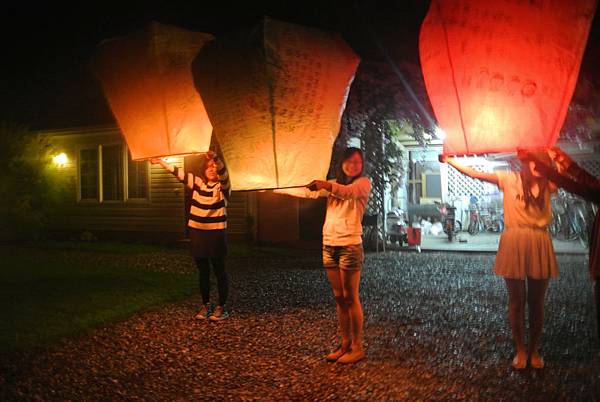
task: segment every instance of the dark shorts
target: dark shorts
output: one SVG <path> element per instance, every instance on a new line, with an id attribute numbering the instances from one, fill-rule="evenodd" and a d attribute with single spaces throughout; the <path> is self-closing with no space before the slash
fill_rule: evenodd
<path id="1" fill-rule="evenodd" d="M 341 246 L 333 246 L 323 245 L 323 266 L 326 268 L 338 268 L 344 270 L 361 270 L 364 262 L 364 253 L 362 244 L 357 245 Z"/>

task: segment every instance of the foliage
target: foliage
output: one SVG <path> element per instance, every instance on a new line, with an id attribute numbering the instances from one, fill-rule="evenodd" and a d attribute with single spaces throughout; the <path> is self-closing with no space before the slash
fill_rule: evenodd
<path id="1" fill-rule="evenodd" d="M 566 118 L 565 123 L 561 131 L 561 137 L 562 137 L 579 144 L 587 141 L 600 139 L 600 91 L 597 84 L 594 84 L 585 74 L 581 74 L 574 93 Z"/>
<path id="2" fill-rule="evenodd" d="M 411 136 L 418 142 L 425 146 L 435 129 L 432 122 L 433 113 L 426 93 L 425 86 L 419 67 L 413 63 L 405 62 L 395 66 L 384 63 L 370 62 L 361 62 L 350 91 L 345 112 L 342 119 L 342 128 L 334 149 L 334 166 L 339 162 L 337 158 L 352 138 L 358 138 L 365 153 L 365 171 L 373 181 L 372 199 L 368 207 L 369 213 L 383 212 L 383 196 L 386 186 L 390 186 L 393 200 L 405 176 L 408 166 L 399 139 L 402 133 Z M 409 85 L 412 95 L 403 83 L 402 78 Z"/>
<path id="3" fill-rule="evenodd" d="M 374 123 L 378 124 L 388 120 L 395 120 L 404 122 L 413 126 L 412 135 L 419 143 L 425 143 L 426 133 L 432 133 L 436 127 L 432 127 L 429 119 L 433 115 L 425 89 L 424 82 L 418 66 L 412 63 L 405 62 L 397 66 L 402 77 L 407 82 L 414 94 L 414 99 L 390 65 L 384 63 L 363 62 L 359 67 L 348 98 L 346 110 L 344 114 L 341 134 L 342 138 L 361 137 L 370 131 L 369 124 Z"/>
<path id="4" fill-rule="evenodd" d="M 361 63 L 350 91 L 345 112 L 342 119 L 342 125 L 339 138 L 336 142 L 336 157 L 346 145 L 351 137 L 360 138 L 362 143 L 377 143 L 381 137 L 381 130 L 389 131 L 388 121 L 396 121 L 396 127 L 410 126 L 411 130 L 404 130 L 418 142 L 424 145 L 435 129 L 432 125 L 431 117 L 433 113 L 426 93 L 425 86 L 419 67 L 413 63 L 405 62 L 396 66 L 403 79 L 407 82 L 413 93 L 414 98 L 409 92 L 402 82 L 400 78 L 390 65 L 383 63 L 365 61 Z M 386 134 L 388 145 L 390 140 L 390 134 Z"/>
<path id="5" fill-rule="evenodd" d="M 31 132 L 22 126 L 5 122 L 0 124 L 0 169 L 2 176 L 0 183 L 0 239 L 7 240 L 27 239 L 40 237 L 47 225 L 49 216 L 59 205 L 63 191 L 62 181 L 52 162 L 52 148 L 47 138 L 39 134 Z"/>
<path id="6" fill-rule="evenodd" d="M 401 145 L 400 140 L 402 133 L 407 131 L 407 123 L 403 124 L 396 120 L 388 120 L 386 123 L 385 137 L 384 135 L 385 145 L 384 172 L 391 189 L 392 199 L 392 206 L 396 207 L 395 202 L 397 199 L 397 193 L 400 188 L 406 184 L 405 181 L 408 175 L 408 151 Z"/>

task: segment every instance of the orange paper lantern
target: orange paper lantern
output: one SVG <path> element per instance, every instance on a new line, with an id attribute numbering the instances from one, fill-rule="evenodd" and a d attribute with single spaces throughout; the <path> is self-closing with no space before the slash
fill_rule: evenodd
<path id="1" fill-rule="evenodd" d="M 422 25 L 419 40 L 421 64 L 428 94 L 439 124 L 447 136 L 444 143 L 444 153 L 451 155 L 477 154 L 496 152 L 511 152 L 519 148 L 537 148 L 554 146 L 563 124 L 576 82 L 595 7 L 595 0 L 546 0 L 530 1 L 508 0 L 483 1 L 477 0 L 432 0 L 429 11 Z"/>
<path id="2" fill-rule="evenodd" d="M 183 29 L 152 22 L 145 30 L 129 36 L 105 41 L 99 47 L 91 63 L 102 84 L 107 99 L 135 160 L 172 155 L 178 155 L 205 152 L 209 149 L 212 127 L 201 99 L 195 88 L 191 71 L 191 62 L 205 43 L 213 39 L 213 35 L 188 31 Z"/>
<path id="3" fill-rule="evenodd" d="M 330 162 L 333 143 L 337 135 L 349 88 L 360 59 L 337 34 L 316 29 L 266 19 L 261 26 L 243 34 L 218 39 L 204 47 L 193 66 L 194 75 L 227 165 L 233 190 L 248 190 L 302 186 L 317 178 L 325 178 Z"/>

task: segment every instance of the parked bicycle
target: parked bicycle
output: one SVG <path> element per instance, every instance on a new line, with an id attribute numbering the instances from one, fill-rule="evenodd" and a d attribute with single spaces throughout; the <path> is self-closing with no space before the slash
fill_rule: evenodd
<path id="1" fill-rule="evenodd" d="M 592 227 L 591 223 L 593 219 L 595 206 L 586 202 L 582 199 L 571 194 L 561 189 L 556 196 L 551 200 L 553 213 L 553 217 L 549 226 L 549 230 L 552 236 L 560 240 L 573 241 L 579 240 L 583 243 L 587 245 Z"/>
<path id="2" fill-rule="evenodd" d="M 498 233 L 504 231 L 504 220 L 503 209 L 497 207 L 493 205 L 481 206 L 477 203 L 469 205 L 469 215 L 470 219 L 468 229 L 468 234 L 475 235 L 482 231 Z"/>

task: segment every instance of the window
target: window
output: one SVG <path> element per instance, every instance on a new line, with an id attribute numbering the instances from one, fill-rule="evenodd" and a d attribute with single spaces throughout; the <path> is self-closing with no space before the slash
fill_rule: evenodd
<path id="1" fill-rule="evenodd" d="M 92 149 L 82 149 L 80 152 L 80 199 L 85 200 L 98 200 L 98 148 Z"/>
<path id="2" fill-rule="evenodd" d="M 438 161 L 418 160 L 414 160 L 411 151 L 411 159 L 409 165 L 409 189 L 408 187 L 409 202 L 413 204 L 428 204 L 434 201 L 441 201 L 442 195 L 442 187 L 441 180 L 440 165 Z"/>
<path id="3" fill-rule="evenodd" d="M 147 200 L 149 193 L 149 167 L 147 161 L 133 161 L 127 147 L 122 144 L 113 144 L 111 145 L 100 145 L 94 148 L 81 149 L 79 155 L 79 199 L 83 201 L 94 201 L 103 202 L 108 201 Z"/>
<path id="4" fill-rule="evenodd" d="M 441 199 L 442 195 L 441 176 L 439 172 L 429 172 L 423 174 L 423 185 L 424 187 L 423 196 L 427 198 L 432 198 Z"/>
<path id="5" fill-rule="evenodd" d="M 112 146 L 102 146 L 102 186 L 103 200 L 108 201 L 116 201 L 123 200 L 123 159 L 120 145 L 116 145 Z"/>
<path id="6" fill-rule="evenodd" d="M 146 199 L 148 194 L 148 162 L 144 161 L 133 161 L 130 152 L 128 152 L 128 199 Z"/>

